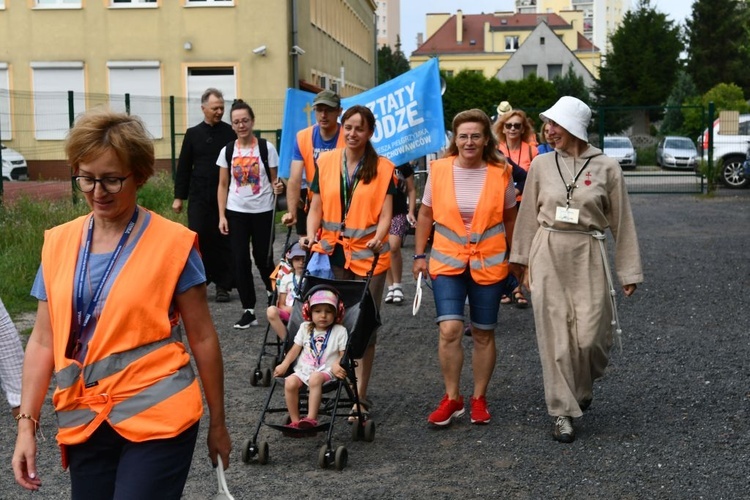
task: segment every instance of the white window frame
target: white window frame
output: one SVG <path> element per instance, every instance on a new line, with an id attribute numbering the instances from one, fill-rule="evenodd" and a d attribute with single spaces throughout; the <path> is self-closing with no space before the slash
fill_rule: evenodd
<path id="1" fill-rule="evenodd" d="M 225 112 L 222 120 L 230 124 L 230 110 L 232 102 L 237 98 L 238 65 L 218 65 L 216 66 L 188 66 L 186 72 L 186 86 L 187 90 L 186 113 L 189 126 L 194 126 L 205 119 L 201 108 L 200 98 L 207 87 L 215 87 L 222 91 L 225 103 Z M 221 74 L 212 75 L 208 74 L 194 75 L 193 71 L 204 73 L 215 71 L 225 71 L 229 69 L 233 70 L 231 75 Z"/>
<path id="2" fill-rule="evenodd" d="M 0 10 L 5 10 L 5 0 L 0 0 Z"/>
<path id="3" fill-rule="evenodd" d="M 115 111 L 126 112 L 125 93 L 130 94 L 130 114 L 139 116 L 154 139 L 162 139 L 164 135 L 163 126 L 163 109 L 161 67 L 160 61 L 107 61 L 109 83 L 110 107 Z M 133 71 L 134 75 L 128 77 L 123 71 Z"/>
<path id="4" fill-rule="evenodd" d="M 121 8 L 125 9 L 138 8 L 157 8 L 159 5 L 157 0 L 126 0 L 118 2 L 114 0 L 109 0 L 109 7 L 112 8 L 117 9 Z"/>
<path id="5" fill-rule="evenodd" d="M 185 0 L 185 7 L 225 7 L 234 6 L 235 2 L 234 0 Z"/>
<path id="6" fill-rule="evenodd" d="M 4 62 L 0 62 L 0 139 L 8 141 L 12 140 L 12 136 L 10 112 L 10 104 L 9 77 L 8 64 Z"/>
<path id="7" fill-rule="evenodd" d="M 517 51 L 520 46 L 520 40 L 518 35 L 505 35 L 505 52 L 513 52 Z"/>
<path id="8" fill-rule="evenodd" d="M 34 9 L 82 9 L 82 0 L 61 0 L 34 0 Z"/>
<path id="9" fill-rule="evenodd" d="M 34 113 L 35 139 L 40 140 L 64 140 L 70 127 L 67 92 L 72 90 L 74 94 L 74 101 L 73 105 L 76 116 L 85 111 L 85 86 L 84 63 L 75 61 L 69 62 L 30 62 L 33 75 L 34 89 L 33 103 Z M 56 78 L 42 77 L 44 70 L 57 70 L 61 71 L 70 70 L 65 81 L 55 74 Z"/>

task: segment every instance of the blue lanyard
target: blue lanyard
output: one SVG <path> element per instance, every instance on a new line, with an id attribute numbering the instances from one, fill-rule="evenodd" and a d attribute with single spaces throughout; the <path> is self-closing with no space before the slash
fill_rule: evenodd
<path id="1" fill-rule="evenodd" d="M 313 354 L 315 358 L 315 366 L 318 367 L 320 366 L 322 357 L 325 351 L 328 344 L 333 325 L 332 325 L 327 329 L 323 343 L 321 347 L 320 351 L 318 351 L 315 341 L 315 332 L 311 333 L 310 343 L 310 347 Z"/>
<path id="2" fill-rule="evenodd" d="M 138 207 L 136 206 L 133 216 L 124 231 L 117 246 L 111 256 L 104 273 L 94 293 L 84 316 L 83 311 L 84 307 L 83 302 L 85 279 L 88 273 L 88 268 L 90 256 L 90 249 L 92 241 L 94 225 L 94 219 L 93 214 L 90 219 L 83 254 L 83 258 L 80 273 L 78 279 L 76 297 L 76 315 L 78 326 L 76 344 L 73 357 L 75 356 L 80 348 L 80 337 L 88 324 L 95 310 L 106 282 L 111 274 L 115 264 L 125 245 L 129 236 L 132 232 L 138 217 Z"/>

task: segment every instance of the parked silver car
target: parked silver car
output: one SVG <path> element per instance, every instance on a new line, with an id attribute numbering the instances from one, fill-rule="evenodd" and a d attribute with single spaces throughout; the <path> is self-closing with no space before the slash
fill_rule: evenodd
<path id="1" fill-rule="evenodd" d="M 629 138 L 624 136 L 604 136 L 604 146 L 603 153 L 612 158 L 617 159 L 623 169 L 628 168 L 635 169 L 637 165 L 637 154 Z"/>
<path id="2" fill-rule="evenodd" d="M 698 153 L 694 143 L 690 138 L 677 136 L 668 136 L 661 139 L 657 145 L 656 154 L 656 159 L 657 165 L 664 168 L 687 169 L 694 169 L 698 157 Z"/>

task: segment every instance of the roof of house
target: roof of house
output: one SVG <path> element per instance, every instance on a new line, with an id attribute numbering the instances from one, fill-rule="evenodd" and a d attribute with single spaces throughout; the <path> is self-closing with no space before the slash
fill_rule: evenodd
<path id="1" fill-rule="evenodd" d="M 463 41 L 459 44 L 456 40 L 456 30 L 457 16 L 453 15 L 428 39 L 411 54 L 414 55 L 423 55 L 459 53 L 485 53 L 484 42 L 484 26 L 486 22 L 490 23 L 490 31 L 516 31 L 525 29 L 532 31 L 542 19 L 552 28 L 571 28 L 570 24 L 557 14 L 523 14 L 517 13 L 512 15 L 476 14 L 463 14 Z M 588 44 L 588 50 L 591 50 L 591 43 L 584 38 Z M 580 41 L 581 36 L 579 34 L 579 49 L 583 48 Z"/>

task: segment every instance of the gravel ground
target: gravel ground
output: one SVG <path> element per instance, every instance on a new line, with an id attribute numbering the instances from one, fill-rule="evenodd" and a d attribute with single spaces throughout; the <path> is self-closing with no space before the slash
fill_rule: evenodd
<path id="1" fill-rule="evenodd" d="M 620 315 L 624 332 L 623 352 L 614 351 L 607 375 L 596 383 L 594 404 L 584 417 L 576 420 L 577 441 L 564 446 L 551 438 L 551 419 L 546 413 L 531 311 L 502 306 L 497 334 L 498 360 L 488 396 L 493 419 L 489 426 L 472 426 L 467 417 L 444 430 L 429 429 L 425 418 L 443 396 L 438 365 L 432 296 L 428 293 L 416 319 L 407 306 L 386 306 L 370 393 L 377 430 L 374 443 L 351 442 L 349 426 L 342 420 L 336 420 L 333 446 L 346 445 L 350 460 L 345 471 L 323 470 L 316 465 L 322 438 L 290 439 L 269 428 L 262 428 L 260 439 L 269 441 L 271 462 L 267 465 L 241 463 L 241 443 L 253 434 L 268 389 L 249 386 L 249 377 L 257 359 L 266 325 L 242 332 L 231 329 L 241 307 L 235 293 L 230 304 L 211 304 L 225 357 L 227 418 L 234 445 L 227 481 L 235 498 L 318 498 L 348 496 L 360 498 L 633 498 L 746 498 L 750 487 L 750 363 L 750 327 L 742 304 L 750 291 L 750 266 L 746 263 L 750 238 L 750 191 L 724 191 L 712 198 L 687 195 L 636 195 L 632 197 L 647 280 L 628 301 L 620 297 Z M 9 417 L 0 429 L 0 460 L 5 464 L 0 475 L 0 498 L 69 498 L 69 478 L 60 468 L 49 402 L 43 411 L 45 440 L 40 447 L 41 492 L 31 495 L 14 485 L 10 464 L 15 431 Z M 205 421 L 183 498 L 213 498 L 217 485 L 205 454 Z M 469 348 L 461 381 L 464 395 L 471 392 Z M 413 279 L 406 278 L 407 302 L 413 295 Z M 414 250 L 409 240 L 404 255 Z"/>

